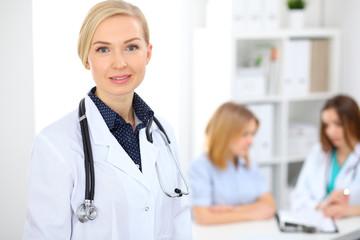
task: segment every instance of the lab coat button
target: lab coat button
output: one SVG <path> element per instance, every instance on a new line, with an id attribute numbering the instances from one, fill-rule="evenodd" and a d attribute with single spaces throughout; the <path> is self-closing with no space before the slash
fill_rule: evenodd
<path id="1" fill-rule="evenodd" d="M 140 165 L 138 164 L 136 164 L 136 166 L 139 170 L 140 169 Z"/>
<path id="2" fill-rule="evenodd" d="M 149 207 L 147 207 L 146 206 L 145 211 L 149 211 Z"/>

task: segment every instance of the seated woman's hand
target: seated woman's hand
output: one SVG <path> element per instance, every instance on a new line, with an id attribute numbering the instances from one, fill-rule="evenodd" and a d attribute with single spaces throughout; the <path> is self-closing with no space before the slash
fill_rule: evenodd
<path id="1" fill-rule="evenodd" d="M 345 204 L 345 205 L 349 203 L 349 195 L 345 195 L 344 192 L 346 190 L 342 189 L 340 190 L 332 191 L 329 196 L 327 201 L 327 205 L 338 204 Z"/>
<path id="2" fill-rule="evenodd" d="M 349 195 L 345 194 L 344 190 L 337 190 L 331 192 L 325 205 L 323 209 L 325 217 L 332 217 L 335 219 L 337 219 L 349 216 L 350 214 Z"/>
<path id="3" fill-rule="evenodd" d="M 344 217 L 348 217 L 350 214 L 350 209 L 349 204 L 345 203 L 337 203 L 329 205 L 324 209 L 324 216 L 328 217 L 332 217 L 335 219 L 339 219 Z"/>

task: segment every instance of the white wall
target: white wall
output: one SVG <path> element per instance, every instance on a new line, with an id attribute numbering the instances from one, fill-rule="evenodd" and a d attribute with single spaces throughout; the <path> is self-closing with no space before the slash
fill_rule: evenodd
<path id="1" fill-rule="evenodd" d="M 0 0 L 0 79 L 1 83 L 0 92 L 0 107 L 1 111 L 0 130 L 0 151 L 1 155 L 0 160 L 0 204 L 1 208 L 0 229 L 0 239 L 13 240 L 21 238 L 25 216 L 27 195 L 26 190 L 26 178 L 29 162 L 30 150 L 34 135 L 34 105 L 33 82 L 33 63 L 32 40 L 32 22 L 31 1 L 27 0 Z"/>
<path id="2" fill-rule="evenodd" d="M 0 165 L 0 204 L 3 208 L 0 223 L 0 239 L 12 240 L 19 239 L 22 233 L 26 208 L 26 177 L 29 164 L 31 146 L 35 132 L 34 113 L 32 30 L 32 0 L 0 0 L 0 80 L 2 85 L 0 91 L 0 107 L 1 111 L 0 130 L 1 152 Z M 341 88 L 344 92 L 353 95 L 360 103 L 360 71 L 358 57 L 360 50 L 360 31 L 357 24 L 360 20 L 358 12 L 360 8 L 360 0 L 323 0 L 326 4 L 326 25 L 340 28 L 342 32 L 341 83 Z M 175 71 L 180 77 L 180 85 L 170 86 L 173 91 L 180 89 L 176 94 L 180 96 L 180 102 L 174 102 L 180 109 L 179 124 L 181 130 L 179 134 L 182 152 L 185 157 L 190 155 L 191 141 L 189 134 L 192 126 L 188 116 L 191 112 L 191 91 L 189 87 L 191 82 L 189 68 Z M 182 17 L 186 19 L 181 22 L 181 34 L 176 36 L 182 44 L 176 55 L 180 62 L 191 65 L 189 58 L 191 54 L 191 33 L 186 32 L 191 28 L 203 25 L 203 13 L 199 19 L 193 18 L 202 7 L 205 0 L 198 0 L 194 3 L 189 3 L 182 5 Z M 311 26 L 319 23 L 320 19 L 313 19 L 307 23 Z M 39 50 L 49 51 L 40 47 Z M 61 70 L 61 64 L 56 66 Z M 171 40 L 172 36 L 166 38 Z"/>
<path id="3" fill-rule="evenodd" d="M 77 54 L 77 40 L 80 27 L 88 9 L 101 0 L 79 0 L 75 1 L 69 0 L 58 1 L 36 0 L 33 5 L 34 53 L 35 123 L 37 132 L 77 107 L 79 101 L 94 85 L 90 72 L 83 68 Z M 183 142 L 188 143 L 189 135 L 188 131 L 180 131 L 180 124 L 183 128 L 189 129 L 188 124 L 189 95 L 188 86 L 190 81 L 189 76 L 189 33 L 188 29 L 189 13 L 188 1 L 180 0 L 169 1 L 165 0 L 127 0 L 139 7 L 144 13 L 148 21 L 150 32 L 150 41 L 153 45 L 152 58 L 147 68 L 147 74 L 141 86 L 136 90 L 155 112 L 163 117 L 172 124 L 179 141 L 182 164 L 188 160 L 188 145 L 182 145 Z M 166 11 L 154 11 L 154 9 L 166 9 Z M 62 17 L 65 11 L 68 18 Z M 180 102 L 180 98 L 185 100 Z"/>
<path id="4" fill-rule="evenodd" d="M 341 51 L 342 55 L 341 60 L 341 82 L 340 86 L 342 91 L 343 92 L 352 96 L 360 103 L 360 70 L 359 66 L 360 62 L 360 27 L 359 29 L 360 16 L 359 12 L 360 8 L 360 0 L 327 0 L 328 7 L 327 8 L 327 25 L 337 27 L 341 30 Z"/>

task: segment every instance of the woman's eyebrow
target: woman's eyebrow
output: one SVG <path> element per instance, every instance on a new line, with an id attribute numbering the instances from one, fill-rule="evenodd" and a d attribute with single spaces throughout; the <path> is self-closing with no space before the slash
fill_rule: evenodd
<path id="1" fill-rule="evenodd" d="M 124 43 L 128 43 L 135 40 L 142 40 L 140 38 L 136 37 L 129 39 L 125 41 L 124 42 Z"/>
<path id="2" fill-rule="evenodd" d="M 110 45 L 110 43 L 109 42 L 101 41 L 97 41 L 92 44 L 94 45 L 99 44 Z"/>
<path id="3" fill-rule="evenodd" d="M 104 41 L 97 41 L 93 43 L 93 45 L 100 44 L 107 45 L 111 45 L 111 43 Z M 135 40 L 141 40 L 140 38 L 136 37 L 129 39 L 123 42 L 126 43 L 124 44 L 131 42 Z"/>

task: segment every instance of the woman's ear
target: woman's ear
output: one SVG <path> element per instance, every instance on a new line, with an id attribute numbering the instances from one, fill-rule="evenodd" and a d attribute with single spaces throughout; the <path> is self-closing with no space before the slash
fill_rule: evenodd
<path id="1" fill-rule="evenodd" d="M 152 54 L 152 44 L 149 44 L 147 52 L 146 61 L 146 66 L 148 64 L 151 58 Z"/>

